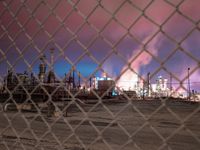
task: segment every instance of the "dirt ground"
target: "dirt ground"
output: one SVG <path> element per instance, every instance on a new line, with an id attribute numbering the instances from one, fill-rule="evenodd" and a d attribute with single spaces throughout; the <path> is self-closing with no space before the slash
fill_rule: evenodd
<path id="1" fill-rule="evenodd" d="M 68 108 L 68 116 L 66 117 L 61 116 L 48 118 L 45 113 L 25 112 L 18 112 L 14 111 L 10 112 L 5 112 L 1 111 L 0 116 L 0 150 L 63 150 L 114 150 L 165 150 L 200 150 L 200 104 L 196 103 L 176 101 L 141 101 L 133 101 L 125 103 L 113 103 L 76 105 Z"/>

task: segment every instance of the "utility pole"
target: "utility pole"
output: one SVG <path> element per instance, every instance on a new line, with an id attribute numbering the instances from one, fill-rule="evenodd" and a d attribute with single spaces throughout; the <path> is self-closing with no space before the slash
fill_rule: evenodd
<path id="1" fill-rule="evenodd" d="M 190 68 L 188 68 L 188 101 L 189 99 L 190 101 L 191 93 L 190 90 L 191 92 L 190 87 Z"/>

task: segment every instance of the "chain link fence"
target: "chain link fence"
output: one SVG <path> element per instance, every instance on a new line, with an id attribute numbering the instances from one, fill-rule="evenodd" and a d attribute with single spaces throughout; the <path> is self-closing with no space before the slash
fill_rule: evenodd
<path id="1" fill-rule="evenodd" d="M 200 79 L 200 54 L 199 50 L 200 44 L 200 20 L 198 0 L 140 0 L 36 0 L 0 0 L 0 7 L 0 34 L 0 101 L 1 105 L 0 114 L 0 150 L 44 150 L 48 149 L 57 150 L 107 150 L 119 149 L 124 150 L 198 150 L 200 146 L 200 121 L 199 117 L 200 109 L 199 103 L 200 99 Z"/>

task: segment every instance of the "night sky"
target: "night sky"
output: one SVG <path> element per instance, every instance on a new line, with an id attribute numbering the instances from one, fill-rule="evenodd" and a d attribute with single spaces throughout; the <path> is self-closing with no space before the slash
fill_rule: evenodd
<path id="1" fill-rule="evenodd" d="M 191 67 L 191 75 L 192 89 L 198 90 L 200 87 L 200 17 L 199 9 L 200 10 L 199 0 L 170 0 L 100 0 L 42 0 L 5 0 L 0 2 L 0 19 L 1 23 L 0 30 L 0 75 L 2 80 L 11 64 L 16 72 L 23 72 L 28 69 L 38 75 L 38 65 L 40 62 L 39 57 L 45 54 L 50 61 L 49 49 L 55 47 L 55 63 L 54 68 L 57 75 L 63 77 L 67 71 L 68 73 L 73 63 L 76 67 L 76 70 L 81 72 L 83 77 L 87 77 L 93 74 L 100 76 L 104 70 L 111 77 L 117 79 L 121 73 L 121 79 L 128 78 L 135 72 L 144 78 L 148 72 L 151 72 L 151 81 L 155 82 L 157 76 L 161 75 L 169 79 L 171 71 L 173 75 L 173 82 L 178 83 L 182 80 L 187 84 L 187 68 Z M 127 63 L 132 70 L 127 68 Z M 187 85 L 184 85 L 187 90 Z"/>

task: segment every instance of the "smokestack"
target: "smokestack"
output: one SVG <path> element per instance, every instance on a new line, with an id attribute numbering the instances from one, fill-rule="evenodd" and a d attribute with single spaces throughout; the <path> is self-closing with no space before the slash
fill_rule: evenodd
<path id="1" fill-rule="evenodd" d="M 44 55 L 40 58 L 41 62 L 39 66 L 39 72 L 38 77 L 41 82 L 44 82 L 45 81 L 46 71 L 46 66 L 45 59 L 45 55 Z"/>
<path id="2" fill-rule="evenodd" d="M 50 70 L 53 70 L 54 60 L 54 48 L 51 48 L 50 51 L 51 57 L 50 66 Z"/>
<path id="3" fill-rule="evenodd" d="M 82 87 L 81 86 L 81 84 L 80 81 L 81 83 L 80 78 L 80 71 L 78 74 L 78 88 Z"/>
<path id="4" fill-rule="evenodd" d="M 144 94 L 145 90 L 145 80 L 143 78 L 143 95 L 142 96 L 144 101 L 145 97 L 145 92 Z"/>
<path id="5" fill-rule="evenodd" d="M 139 94 L 139 75 L 137 75 L 137 91 Z"/>
<path id="6" fill-rule="evenodd" d="M 150 94 L 150 72 L 148 72 L 147 77 L 147 96 L 151 95 Z"/>
<path id="7" fill-rule="evenodd" d="M 191 93 L 190 90 L 191 92 L 190 87 L 190 68 L 188 68 L 188 101 L 189 99 L 190 101 Z"/>
<path id="8" fill-rule="evenodd" d="M 89 81 L 90 79 L 90 89 L 92 86 L 92 77 L 90 77 Z"/>
<path id="9" fill-rule="evenodd" d="M 173 88 L 172 87 L 172 73 L 170 73 L 170 90 L 171 92 Z"/>
<path id="10" fill-rule="evenodd" d="M 73 75 L 72 79 L 73 77 L 73 88 L 77 87 L 76 86 L 75 81 L 75 67 L 73 65 L 72 70 L 72 74 L 73 72 L 72 77 Z"/>
<path id="11" fill-rule="evenodd" d="M 68 85 L 70 89 L 73 87 L 73 82 L 72 73 L 72 69 L 71 69 L 69 74 L 68 81 Z"/>

